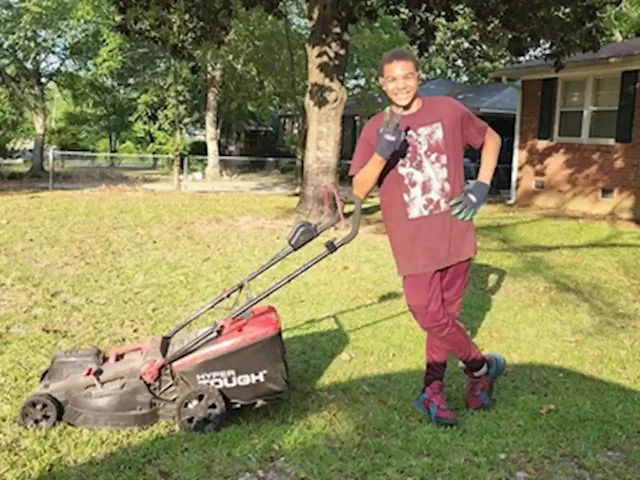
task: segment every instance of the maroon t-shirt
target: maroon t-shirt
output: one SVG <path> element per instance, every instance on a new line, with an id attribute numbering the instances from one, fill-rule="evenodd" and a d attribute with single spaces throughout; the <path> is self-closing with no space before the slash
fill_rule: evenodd
<path id="1" fill-rule="evenodd" d="M 438 97 L 422 97 L 422 104 L 419 110 L 412 114 L 404 114 L 401 120 L 401 126 L 406 133 L 405 153 L 389 160 L 387 167 L 381 176 L 382 183 L 379 187 L 379 195 L 383 220 L 399 275 L 432 272 L 475 256 L 477 249 L 473 221 L 462 221 L 450 215 L 449 201 L 461 193 L 464 185 L 463 157 L 466 146 L 481 148 L 488 125 L 452 97 Z M 383 111 L 370 119 L 364 126 L 357 143 L 350 169 L 350 175 L 355 175 L 369 160 L 376 150 L 378 130 L 383 126 Z"/>

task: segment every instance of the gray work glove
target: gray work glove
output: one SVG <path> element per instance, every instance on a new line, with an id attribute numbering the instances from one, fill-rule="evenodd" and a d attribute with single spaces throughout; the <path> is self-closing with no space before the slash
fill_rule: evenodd
<path id="1" fill-rule="evenodd" d="M 466 186 L 463 190 L 462 194 L 450 201 L 450 206 L 457 206 L 451 212 L 451 216 L 456 216 L 461 220 L 465 221 L 472 220 L 486 200 L 490 188 L 489 184 L 479 181 L 475 181 L 472 186 Z"/>
<path id="2" fill-rule="evenodd" d="M 383 128 L 380 129 L 378 133 L 378 141 L 376 151 L 377 154 L 387 161 L 395 151 L 399 148 L 405 137 L 405 133 L 400 126 L 400 121 L 403 112 L 401 108 L 396 114 L 393 120 L 390 119 L 391 107 L 387 107 L 385 110 Z"/>

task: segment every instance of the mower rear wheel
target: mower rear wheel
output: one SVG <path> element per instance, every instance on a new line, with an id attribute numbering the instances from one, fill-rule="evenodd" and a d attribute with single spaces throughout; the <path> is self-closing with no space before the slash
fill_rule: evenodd
<path id="1" fill-rule="evenodd" d="M 178 398 L 176 416 L 179 427 L 183 430 L 206 433 L 219 430 L 224 416 L 227 410 L 225 399 L 217 388 L 210 386 L 199 386 L 187 392 Z"/>
<path id="2" fill-rule="evenodd" d="M 20 409 L 19 416 L 19 420 L 21 425 L 28 428 L 51 428 L 62 418 L 63 412 L 63 407 L 55 398 L 50 395 L 44 394 L 39 394 L 31 396 L 24 401 Z"/>

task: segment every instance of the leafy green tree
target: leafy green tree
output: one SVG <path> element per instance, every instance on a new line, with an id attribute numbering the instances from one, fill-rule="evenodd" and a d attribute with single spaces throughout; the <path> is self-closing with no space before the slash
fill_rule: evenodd
<path id="1" fill-rule="evenodd" d="M 250 10 L 232 22 L 232 32 L 220 50 L 220 55 L 224 77 L 222 82 L 219 109 L 219 118 L 226 127 L 227 132 L 241 131 L 249 122 L 271 123 L 275 114 L 285 112 L 303 114 L 302 103 L 306 81 L 306 61 L 304 47 L 305 36 L 301 28 L 292 24 L 295 17 L 288 17 L 289 11 L 284 3 L 280 7 L 279 15 L 273 15 L 258 7 Z"/>
<path id="2" fill-rule="evenodd" d="M 90 62 L 90 66 L 85 73 L 71 75 L 65 82 L 75 104 L 88 112 L 92 121 L 92 128 L 97 129 L 107 136 L 109 141 L 109 152 L 115 153 L 122 136 L 130 129 L 132 116 L 136 105 L 136 95 L 135 84 L 145 73 L 143 68 L 149 64 L 145 57 L 135 50 L 135 46 L 129 45 L 124 38 L 104 28 L 99 38 L 100 49 Z"/>
<path id="3" fill-rule="evenodd" d="M 216 178 L 219 173 L 218 131 L 217 122 L 219 101 L 222 83 L 223 67 L 220 55 L 220 49 L 225 43 L 231 30 L 233 19 L 242 14 L 249 8 L 262 4 L 267 8 L 275 8 L 280 0 L 264 0 L 260 1 L 242 0 L 213 0 L 205 2 L 192 0 L 114 0 L 118 14 L 117 29 L 131 38 L 145 39 L 158 45 L 170 54 L 173 58 L 186 63 L 193 72 L 199 69 L 205 72 L 205 128 L 207 143 L 208 164 L 205 175 L 209 178 Z"/>
<path id="4" fill-rule="evenodd" d="M 63 150 L 94 150 L 104 135 L 95 112 L 85 103 L 74 101 L 73 91 L 63 88 L 57 83 L 50 83 L 47 93 L 47 143 Z M 76 82 L 73 86 L 80 86 Z"/>
<path id="5" fill-rule="evenodd" d="M 46 131 L 46 96 L 47 86 L 62 73 L 75 67 L 73 62 L 76 50 L 82 50 L 94 28 L 90 18 L 94 11 L 91 4 L 92 0 L 23 0 L 19 2 L 11 1 L 0 1 L 0 83 L 9 90 L 16 100 L 30 112 L 33 121 L 35 133 L 32 172 L 43 172 L 43 149 Z"/>
<path id="6" fill-rule="evenodd" d="M 432 78 L 441 77 L 461 82 L 482 83 L 489 81 L 493 72 L 502 65 L 515 61 L 515 57 L 509 52 L 505 45 L 488 42 L 480 37 L 477 25 L 478 21 L 469 7 L 460 5 L 456 10 L 456 17 L 448 21 L 444 16 L 432 17 L 432 23 L 435 28 L 433 39 L 421 58 L 421 69 Z"/>
<path id="7" fill-rule="evenodd" d="M 616 5 L 611 7 L 606 16 L 606 21 L 610 34 L 610 39 L 617 42 L 640 35 L 640 0 L 623 0 Z"/>

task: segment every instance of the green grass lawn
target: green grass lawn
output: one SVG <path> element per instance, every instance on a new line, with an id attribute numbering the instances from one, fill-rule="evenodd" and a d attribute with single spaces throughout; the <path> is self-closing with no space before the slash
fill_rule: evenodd
<path id="1" fill-rule="evenodd" d="M 55 351 L 86 345 L 104 348 L 164 332 L 280 250 L 293 223 L 294 197 L 257 195 L 191 195 L 107 189 L 100 191 L 3 194 L 0 201 L 0 478 L 74 479 L 167 479 L 288 478 L 331 479 L 637 478 L 640 467 L 640 230 L 592 222 L 554 218 L 501 206 L 487 206 L 478 220 L 479 246 L 462 318 L 481 349 L 501 351 L 509 361 L 508 372 L 497 385 L 495 409 L 473 414 L 464 411 L 464 375 L 452 359 L 447 380 L 450 403 L 459 415 L 461 429 L 441 430 L 429 425 L 411 405 L 421 385 L 425 337 L 407 311 L 385 236 L 381 234 L 380 212 L 369 214 L 356 240 L 268 299 L 281 313 L 291 377 L 290 395 L 263 408 L 233 413 L 221 433 L 190 436 L 166 421 L 143 431 L 92 431 L 61 425 L 49 431 L 26 431 L 16 424 L 16 413 Z M 319 240 L 264 275 L 252 286 L 255 294 L 323 249 Z M 198 327 L 230 311 L 226 308 L 201 320 Z M 345 235 L 347 229 L 325 234 L 327 238 Z"/>

